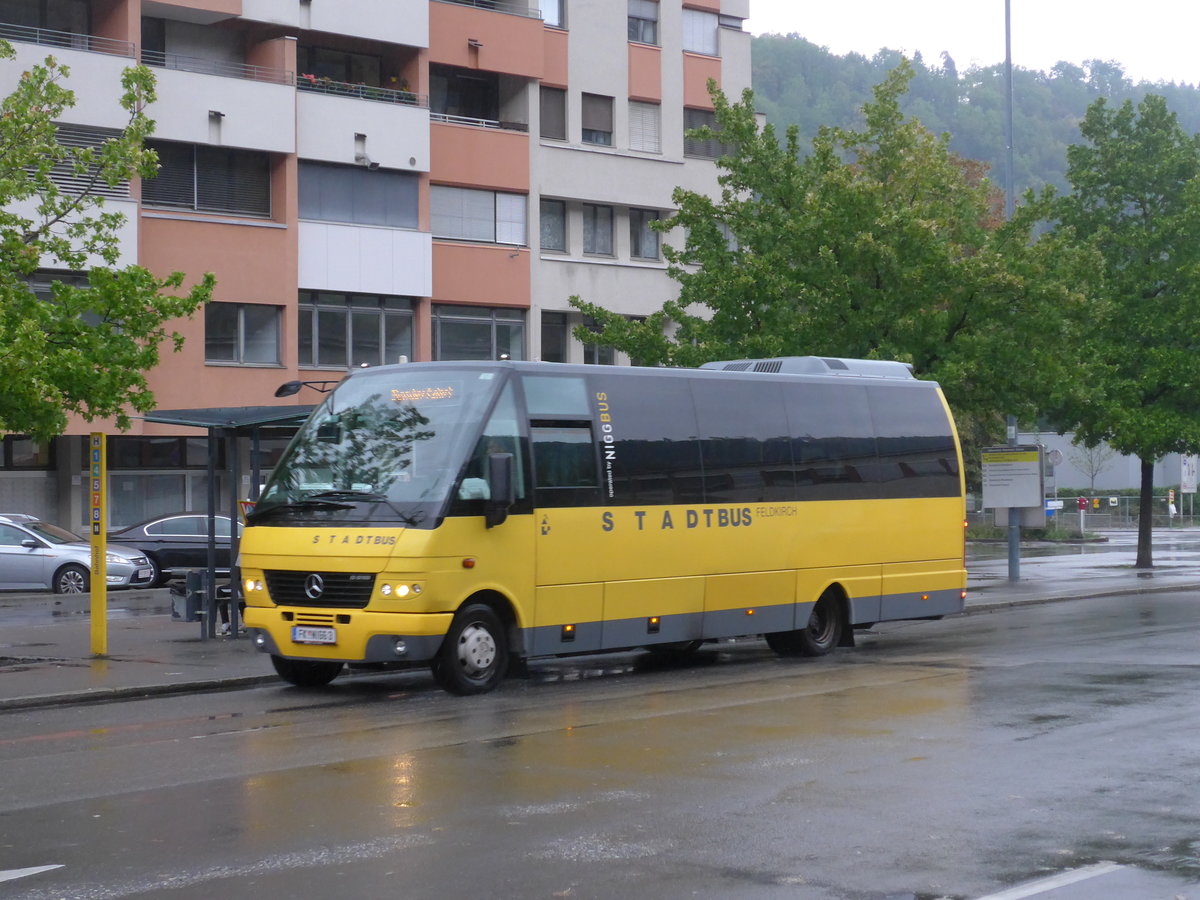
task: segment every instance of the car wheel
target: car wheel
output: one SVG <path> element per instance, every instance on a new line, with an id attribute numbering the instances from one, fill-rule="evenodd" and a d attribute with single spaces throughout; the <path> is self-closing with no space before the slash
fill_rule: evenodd
<path id="1" fill-rule="evenodd" d="M 162 568 L 155 557 L 149 554 L 146 554 L 149 565 L 152 570 L 151 581 L 145 586 L 151 588 L 160 586 L 166 582 L 163 576 Z"/>
<path id="2" fill-rule="evenodd" d="M 508 653 L 503 625 L 491 607 L 480 602 L 463 608 L 455 617 L 439 651 L 430 667 L 435 679 L 442 688 L 453 694 L 466 695 L 485 693 L 495 688 L 503 678 L 508 666 Z"/>
<path id="3" fill-rule="evenodd" d="M 90 590 L 90 574 L 86 568 L 75 564 L 68 564 L 56 572 L 53 582 L 53 592 L 60 594 L 72 594 L 85 593 Z"/>

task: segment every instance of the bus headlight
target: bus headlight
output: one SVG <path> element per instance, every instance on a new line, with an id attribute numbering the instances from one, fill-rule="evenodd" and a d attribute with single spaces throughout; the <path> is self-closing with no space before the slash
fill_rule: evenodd
<path id="1" fill-rule="evenodd" d="M 380 588 L 381 595 L 385 597 L 390 597 L 394 596 L 399 599 L 404 599 L 408 597 L 420 594 L 423 588 L 418 584 L 411 584 L 403 583 L 397 584 L 385 583 Z"/>

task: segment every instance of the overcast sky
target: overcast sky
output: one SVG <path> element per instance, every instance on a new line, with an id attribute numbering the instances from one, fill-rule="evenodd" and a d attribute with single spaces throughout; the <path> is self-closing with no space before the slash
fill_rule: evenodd
<path id="1" fill-rule="evenodd" d="M 1092 58 L 1117 61 L 1132 80 L 1200 82 L 1200 2 L 1193 0 L 1011 0 L 1013 65 L 1046 71 L 1061 59 L 1079 65 Z M 828 0 L 750 0 L 749 30 L 754 34 L 795 32 L 841 56 L 853 50 L 869 57 L 884 46 L 910 54 L 920 50 L 927 64 L 937 64 L 943 51 L 949 52 L 959 70 L 1002 62 L 1005 56 L 1004 0 L 855 0 L 841 3 Z"/>

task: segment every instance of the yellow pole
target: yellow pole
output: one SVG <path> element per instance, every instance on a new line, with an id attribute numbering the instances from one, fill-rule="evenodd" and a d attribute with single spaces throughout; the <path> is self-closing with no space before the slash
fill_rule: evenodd
<path id="1" fill-rule="evenodd" d="M 90 436 L 91 536 L 90 614 L 92 655 L 100 657 L 107 655 L 107 597 L 106 538 L 105 527 L 107 522 L 106 509 L 107 483 L 106 460 L 106 440 L 104 432 L 93 432 Z"/>

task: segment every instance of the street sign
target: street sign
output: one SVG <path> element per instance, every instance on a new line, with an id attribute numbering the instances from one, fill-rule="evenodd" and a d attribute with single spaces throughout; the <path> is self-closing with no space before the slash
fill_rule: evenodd
<path id="1" fill-rule="evenodd" d="M 1042 477 L 1041 448 L 1037 445 L 1016 445 L 984 448 L 982 452 L 983 508 L 1030 508 L 1043 509 L 1044 493 Z"/>
<path id="2" fill-rule="evenodd" d="M 1180 493 L 1193 494 L 1197 493 L 1198 468 L 1200 468 L 1200 457 L 1193 455 L 1181 456 L 1181 482 Z"/>

